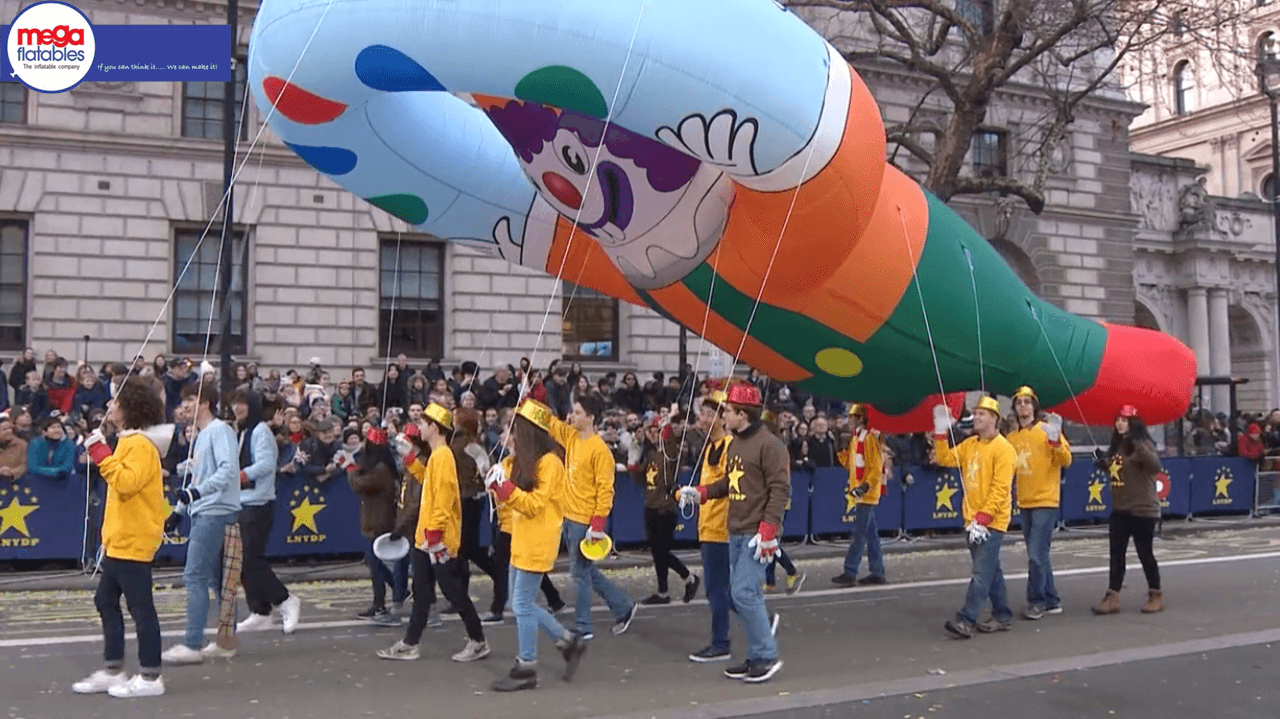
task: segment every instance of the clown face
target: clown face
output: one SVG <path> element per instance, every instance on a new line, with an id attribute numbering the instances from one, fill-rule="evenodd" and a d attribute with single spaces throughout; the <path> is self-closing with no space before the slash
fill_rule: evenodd
<path id="1" fill-rule="evenodd" d="M 679 279 L 710 253 L 722 232 L 733 185 L 719 171 L 665 145 L 602 120 L 540 104 L 513 100 L 485 111 L 511 145 L 523 169 L 543 200 L 596 241 L 619 269 L 637 287 L 659 287 Z"/>

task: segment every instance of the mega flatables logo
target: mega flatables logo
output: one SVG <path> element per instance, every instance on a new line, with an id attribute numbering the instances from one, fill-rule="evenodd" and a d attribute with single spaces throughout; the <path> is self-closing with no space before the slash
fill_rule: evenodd
<path id="1" fill-rule="evenodd" d="M 26 7 L 10 24 L 6 47 L 9 63 L 14 73 L 23 84 L 34 90 L 47 93 L 63 92 L 76 86 L 83 80 L 92 66 L 96 49 L 96 41 L 90 21 L 78 8 L 56 0 L 50 0 Z"/>

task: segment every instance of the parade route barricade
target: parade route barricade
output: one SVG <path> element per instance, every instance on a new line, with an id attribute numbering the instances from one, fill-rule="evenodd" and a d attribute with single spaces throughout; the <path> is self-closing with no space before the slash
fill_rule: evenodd
<path id="1" fill-rule="evenodd" d="M 1248 514 L 1252 512 L 1255 498 L 1256 472 L 1254 465 L 1248 460 L 1238 457 L 1197 457 L 1184 460 L 1190 464 L 1191 485 L 1189 517 L 1217 514 Z M 1166 469 L 1172 461 L 1164 460 Z"/>
<path id="2" fill-rule="evenodd" d="M 852 530 L 856 503 L 851 500 L 846 491 L 849 481 L 849 471 L 841 467 L 819 468 L 812 474 L 812 491 L 810 497 L 810 534 L 817 535 L 849 534 Z M 895 477 L 890 477 L 882 486 L 882 493 L 876 508 L 876 524 L 879 532 L 897 534 L 903 527 L 904 496 Z M 793 476 L 793 489 L 796 484 Z"/>
<path id="3" fill-rule="evenodd" d="M 1280 471 L 1266 471 L 1257 473 L 1255 496 L 1255 515 L 1260 516 L 1280 512 Z"/>
<path id="4" fill-rule="evenodd" d="M 277 477 L 273 527 L 268 540 L 265 555 L 269 558 L 362 554 L 367 543 L 360 530 L 359 511 L 359 497 L 352 491 L 344 473 L 337 472 L 327 481 L 323 482 L 300 475 L 281 474 Z"/>
<path id="5" fill-rule="evenodd" d="M 31 560 L 80 559 L 83 549 L 86 509 L 85 474 L 73 472 L 64 479 L 56 479 L 34 474 L 28 474 L 16 480 L 0 479 L 0 561 Z M 89 553 L 90 561 L 96 554 Z"/>
<path id="6" fill-rule="evenodd" d="M 946 529 L 961 529 L 964 525 L 962 514 L 963 488 L 958 471 L 951 469 L 937 469 L 926 467 L 911 467 L 909 471 L 915 480 L 903 494 L 904 507 L 902 525 L 904 530 L 911 532 Z"/>

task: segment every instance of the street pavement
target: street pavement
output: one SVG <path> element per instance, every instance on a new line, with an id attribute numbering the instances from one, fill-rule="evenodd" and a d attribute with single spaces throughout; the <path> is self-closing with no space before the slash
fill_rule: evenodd
<path id="1" fill-rule="evenodd" d="M 304 600 L 302 624 L 291 637 L 276 631 L 241 634 L 239 657 L 165 669 L 166 696 L 136 700 L 74 695 L 69 685 L 99 666 L 102 640 L 91 592 L 84 589 L 0 593 L 0 704 L 12 719 L 54 717 L 251 717 L 300 719 L 342 717 L 710 717 L 755 716 L 977 717 L 1013 713 L 1042 717 L 1186 717 L 1275 716 L 1280 713 L 1275 655 L 1267 643 L 1280 641 L 1280 527 L 1272 526 L 1171 536 L 1157 544 L 1169 609 L 1155 616 L 1138 613 L 1146 590 L 1133 554 L 1120 616 L 1093 617 L 1087 609 L 1105 591 L 1107 554 L 1105 534 L 1073 532 L 1055 544 L 1054 562 L 1067 613 L 1034 622 L 1017 620 L 1012 631 L 962 641 L 949 638 L 941 626 L 961 604 L 969 570 L 968 554 L 956 546 L 893 553 L 889 558 L 890 586 L 835 590 L 828 579 L 839 572 L 838 547 L 795 548 L 794 558 L 809 580 L 793 598 L 771 593 L 768 604 L 782 615 L 778 638 L 784 669 L 769 683 L 752 686 L 723 678 L 724 664 L 694 665 L 685 656 L 707 644 L 709 621 L 702 595 L 691 604 L 641 608 L 628 634 L 613 637 L 605 607 L 594 608 L 596 636 L 573 683 L 560 680 L 562 662 L 545 637 L 540 643 L 540 688 L 529 693 L 494 694 L 488 685 L 509 670 L 515 649 L 514 621 L 486 629 L 494 654 L 480 662 L 460 666 L 448 659 L 465 641 L 455 616 L 425 636 L 419 663 L 382 662 L 373 653 L 401 636 L 399 630 L 369 626 L 353 617 L 368 604 L 368 581 L 293 582 L 291 589 Z M 156 596 L 168 647 L 181 635 L 183 590 L 159 589 Z M 1020 542 L 1009 542 L 1002 553 L 1015 609 L 1024 592 L 1025 551 Z M 654 590 L 652 568 L 631 566 L 607 571 L 637 599 Z M 470 594 L 487 603 L 489 582 L 476 578 Z M 735 658 L 740 658 L 746 642 L 734 620 Z M 135 668 L 136 642 L 130 633 L 127 660 Z M 568 577 L 558 574 L 555 582 L 571 597 Z M 618 565 L 635 564 L 641 557 L 633 554 Z"/>

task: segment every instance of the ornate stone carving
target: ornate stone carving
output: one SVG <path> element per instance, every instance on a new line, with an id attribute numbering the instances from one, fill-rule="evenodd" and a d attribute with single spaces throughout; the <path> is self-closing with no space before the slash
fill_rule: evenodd
<path id="1" fill-rule="evenodd" d="M 1164 176 L 1135 171 L 1130 176 L 1132 210 L 1139 216 L 1139 228 L 1161 231 L 1173 231 L 1177 226 L 1175 215 L 1175 200 L 1173 186 Z"/>
<path id="2" fill-rule="evenodd" d="M 1188 235 L 1198 232 L 1211 232 L 1217 229 L 1216 206 L 1206 189 L 1206 178 L 1202 176 L 1196 182 L 1180 187 L 1178 198 L 1178 234 Z"/>

